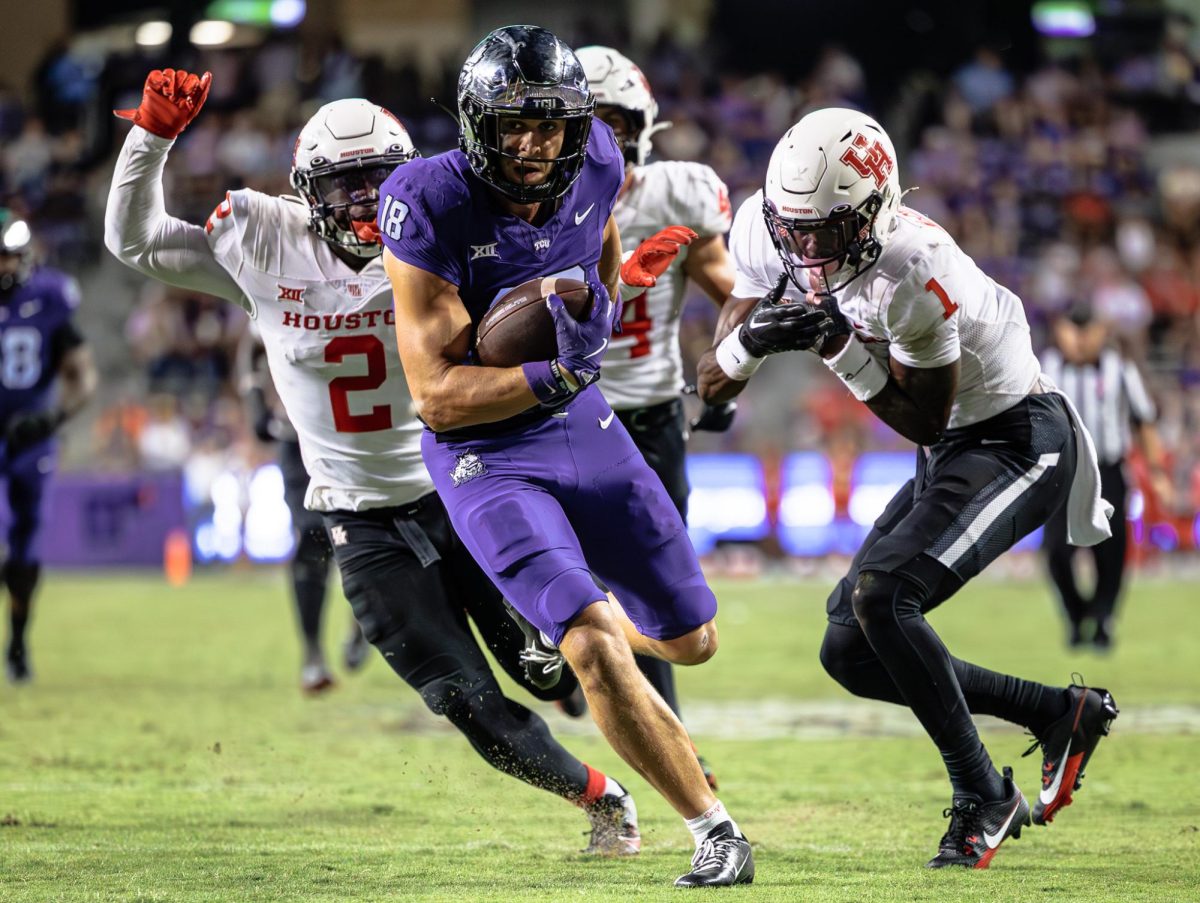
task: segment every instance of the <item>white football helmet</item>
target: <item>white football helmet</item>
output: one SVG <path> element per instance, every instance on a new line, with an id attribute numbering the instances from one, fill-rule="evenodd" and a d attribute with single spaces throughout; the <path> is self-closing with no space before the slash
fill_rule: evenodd
<path id="1" fill-rule="evenodd" d="M 895 151 L 889 136 L 873 118 L 853 109 L 826 108 L 808 114 L 786 132 L 773 151 L 768 166 L 764 192 L 764 214 L 770 235 L 790 277 L 801 290 L 841 288 L 867 270 L 878 258 L 895 223 L 901 195 Z M 807 269 L 810 278 L 801 283 L 797 269 Z"/>
<path id="2" fill-rule="evenodd" d="M 321 238 L 360 257 L 371 258 L 382 252 L 376 220 L 379 187 L 397 166 L 419 156 L 407 131 L 397 118 L 387 110 L 364 99 L 354 98 L 335 101 L 322 106 L 299 133 L 294 150 L 291 182 L 309 208 L 311 229 Z"/>
<path id="3" fill-rule="evenodd" d="M 643 166 L 651 150 L 652 135 L 671 126 L 669 122 L 656 122 L 658 107 L 647 79 L 638 66 L 616 50 L 605 46 L 587 46 L 576 50 L 576 55 L 583 67 L 589 84 L 594 95 L 598 114 L 604 106 L 616 107 L 627 119 L 629 136 L 622 145 L 626 162 Z"/>

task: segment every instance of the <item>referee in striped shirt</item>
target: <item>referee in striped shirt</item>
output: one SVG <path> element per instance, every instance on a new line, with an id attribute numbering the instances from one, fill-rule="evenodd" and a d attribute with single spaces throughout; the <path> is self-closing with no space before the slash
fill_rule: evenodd
<path id="1" fill-rule="evenodd" d="M 1123 465 L 1135 436 L 1150 466 L 1153 488 L 1163 502 L 1170 505 L 1171 487 L 1164 465 L 1164 455 L 1154 422 L 1157 413 L 1137 367 L 1114 346 L 1108 325 L 1094 318 L 1090 309 L 1079 305 L 1053 325 L 1054 346 L 1042 354 L 1042 370 L 1073 401 L 1096 446 L 1099 463 L 1102 496 L 1114 506 L 1111 538 L 1087 550 L 1095 559 L 1096 583 L 1090 597 L 1082 591 L 1072 566 L 1076 548 L 1068 544 L 1065 507 L 1046 523 L 1043 544 L 1051 577 L 1057 589 L 1069 624 L 1068 643 L 1075 648 L 1090 640 L 1097 648 L 1108 649 L 1112 642 L 1113 617 L 1122 586 L 1125 567 L 1127 535 L 1126 512 L 1127 483 Z"/>

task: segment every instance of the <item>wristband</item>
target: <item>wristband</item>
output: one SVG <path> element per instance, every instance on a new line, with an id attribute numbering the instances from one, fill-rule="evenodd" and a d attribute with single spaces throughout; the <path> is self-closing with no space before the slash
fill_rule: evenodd
<path id="1" fill-rule="evenodd" d="M 765 359 L 752 354 L 746 349 L 739 336 L 741 327 L 737 327 L 718 344 L 715 352 L 716 360 L 722 371 L 731 379 L 738 381 L 746 381 L 756 372 Z"/>
<path id="2" fill-rule="evenodd" d="M 823 360 L 827 367 L 842 380 L 858 400 L 865 402 L 881 392 L 888 383 L 889 375 L 887 369 L 868 351 L 866 347 L 855 335 L 851 335 L 843 349 L 832 357 Z"/>
<path id="3" fill-rule="evenodd" d="M 580 388 L 578 384 L 567 379 L 556 360 L 548 360 L 521 364 L 527 383 L 541 404 L 554 405 L 562 402 L 574 395 Z"/>

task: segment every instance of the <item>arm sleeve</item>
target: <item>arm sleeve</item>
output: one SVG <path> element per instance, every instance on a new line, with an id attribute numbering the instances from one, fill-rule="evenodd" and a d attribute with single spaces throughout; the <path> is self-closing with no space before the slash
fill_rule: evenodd
<path id="1" fill-rule="evenodd" d="M 961 357 L 958 327 L 958 305 L 955 300 L 978 288 L 972 284 L 960 252 L 951 245 L 939 245 L 924 253 L 897 287 L 889 303 L 885 319 L 890 341 L 889 355 L 905 366 L 923 369 L 930 369 L 951 364 Z"/>
<path id="2" fill-rule="evenodd" d="M 397 168 L 381 188 L 378 210 L 378 223 L 383 243 L 397 259 L 438 276 L 457 286 L 463 283 L 462 263 L 447 252 L 447 237 L 455 232 L 456 218 L 449 214 L 455 206 L 447 191 L 435 181 L 437 175 L 431 172 L 423 185 L 418 173 L 407 171 L 418 167 L 422 161 L 416 160 Z M 444 211 L 438 220 L 436 232 L 434 225 L 435 212 L 429 200 L 431 196 L 444 202 L 438 206 Z M 465 205 L 468 199 L 460 198 L 458 207 Z"/>
<path id="3" fill-rule="evenodd" d="M 761 193 L 757 193 L 742 203 L 738 210 L 729 235 L 729 249 L 735 272 L 735 283 L 731 294 L 738 298 L 760 298 L 768 294 L 774 287 L 777 276 L 767 272 L 765 255 L 769 253 L 774 261 L 781 267 L 761 215 Z M 777 274 L 780 270 L 772 270 Z"/>
<path id="4" fill-rule="evenodd" d="M 1153 423 L 1157 418 L 1157 413 L 1155 405 L 1145 385 L 1137 366 L 1133 361 L 1125 360 L 1122 364 L 1122 379 L 1133 419 L 1138 423 Z"/>
<path id="5" fill-rule="evenodd" d="M 138 271 L 170 284 L 224 298 L 249 308 L 240 288 L 215 257 L 206 238 L 205 228 L 171 217 L 165 209 L 162 179 L 165 162 L 173 141 L 157 137 L 135 125 L 128 135 L 118 158 L 110 188 L 105 214 L 105 245 L 119 260 Z"/>

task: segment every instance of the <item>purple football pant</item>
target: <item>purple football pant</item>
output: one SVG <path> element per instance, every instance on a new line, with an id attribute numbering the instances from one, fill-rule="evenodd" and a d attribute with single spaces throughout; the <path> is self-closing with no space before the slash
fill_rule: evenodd
<path id="1" fill-rule="evenodd" d="M 590 574 L 595 573 L 615 595 L 641 634 L 657 640 L 675 639 L 710 621 L 716 614 L 716 600 L 705 580 L 681 518 L 657 475 L 650 468 L 595 385 L 583 391 L 563 410 L 529 427 L 486 438 L 451 439 L 426 431 L 422 440 L 423 458 L 458 535 L 506 598 L 557 645 L 576 616 L 588 605 L 605 598 Z"/>

